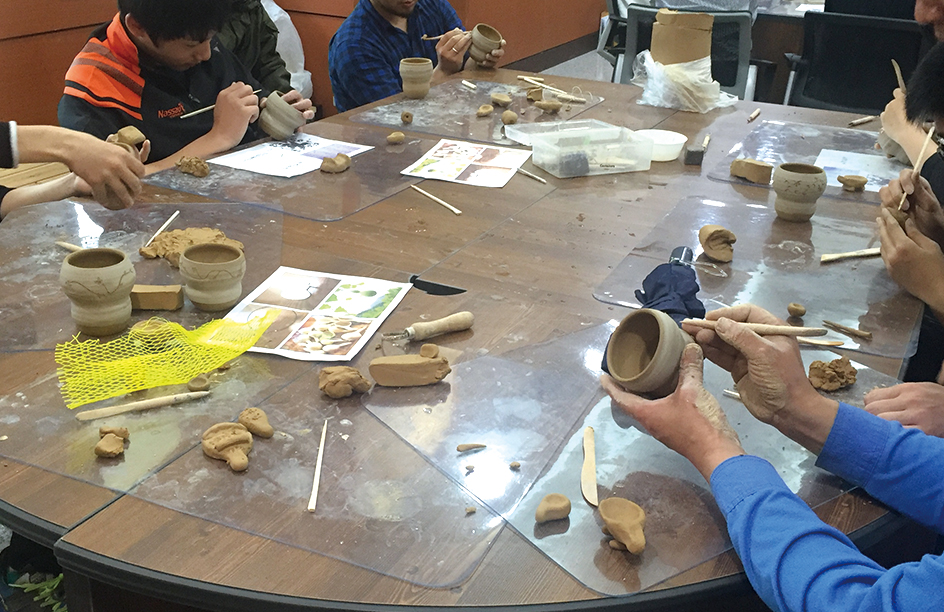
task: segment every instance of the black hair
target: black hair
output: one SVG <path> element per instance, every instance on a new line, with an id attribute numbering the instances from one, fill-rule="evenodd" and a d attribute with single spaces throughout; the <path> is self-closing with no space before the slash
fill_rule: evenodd
<path id="1" fill-rule="evenodd" d="M 936 43 L 919 63 L 907 84 L 907 93 L 905 103 L 906 114 L 909 121 L 916 123 L 944 118 L 944 42 Z"/>
<path id="2" fill-rule="evenodd" d="M 187 38 L 201 42 L 207 39 L 211 34 L 220 30 L 229 17 L 233 0 L 118 0 L 118 6 L 122 21 L 130 13 L 154 42 L 173 40 Z"/>

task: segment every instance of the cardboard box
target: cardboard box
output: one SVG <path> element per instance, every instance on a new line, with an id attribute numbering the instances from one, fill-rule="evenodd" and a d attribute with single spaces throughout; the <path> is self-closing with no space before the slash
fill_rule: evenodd
<path id="1" fill-rule="evenodd" d="M 713 23 L 713 16 L 705 13 L 678 12 L 667 9 L 660 9 L 657 14 L 656 21 L 653 25 L 650 51 L 652 59 L 664 65 L 688 62 L 710 56 L 711 52 L 711 35 Z"/>

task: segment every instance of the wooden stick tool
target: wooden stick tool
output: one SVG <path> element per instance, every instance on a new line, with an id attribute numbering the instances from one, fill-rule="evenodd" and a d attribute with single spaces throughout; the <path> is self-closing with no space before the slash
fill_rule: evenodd
<path id="1" fill-rule="evenodd" d="M 463 311 L 437 320 L 426 322 L 417 322 L 401 331 L 384 333 L 382 338 L 394 340 L 425 340 L 432 337 L 456 331 L 463 331 L 471 328 L 474 322 L 474 316 L 471 312 Z"/>
<path id="2" fill-rule="evenodd" d="M 216 104 L 213 104 L 206 107 L 196 110 L 190 112 L 185 114 L 178 117 L 180 119 L 184 119 L 205 113 L 214 109 Z M 257 94 L 262 90 L 260 89 L 256 89 L 251 93 Z"/>
<path id="3" fill-rule="evenodd" d="M 923 166 L 924 156 L 927 150 L 927 148 L 932 139 L 934 132 L 934 126 L 932 125 L 929 129 L 913 169 L 912 176 L 912 181 L 916 180 L 920 172 L 921 167 Z M 903 192 L 903 193 L 898 206 L 898 210 L 900 211 L 907 197 L 907 193 Z"/>
<path id="4" fill-rule="evenodd" d="M 463 214 L 461 210 L 449 204 L 443 200 L 435 196 L 416 186 L 411 184 L 410 187 L 416 191 L 437 203 L 453 212 L 454 214 L 459 215 Z"/>
<path id="5" fill-rule="evenodd" d="M 177 217 L 181 213 L 177 209 L 171 216 L 151 237 L 144 246 L 145 247 L 149 246 L 153 240 L 169 226 Z"/>
<path id="6" fill-rule="evenodd" d="M 880 247 L 873 247 L 854 251 L 831 254 L 825 254 L 821 255 L 821 264 L 833 262 L 847 259 L 860 258 L 867 258 L 880 256 Z"/>
<path id="7" fill-rule="evenodd" d="M 328 421 L 325 420 L 321 436 L 314 475 L 312 492 L 307 507 L 308 512 L 314 513 L 316 509 L 317 500 L 323 463 L 323 459 L 326 436 L 326 432 Z"/>
<path id="8" fill-rule="evenodd" d="M 906 88 L 902 73 L 899 65 L 895 59 L 890 59 L 897 78 L 898 86 L 902 93 L 906 93 Z"/>
<path id="9" fill-rule="evenodd" d="M 584 455 L 581 473 L 581 490 L 584 498 L 592 506 L 597 507 L 599 503 L 598 496 L 596 473 L 595 450 L 594 429 L 589 426 L 585 428 L 583 435 L 583 451 Z"/>
<path id="10" fill-rule="evenodd" d="M 209 391 L 199 391 L 176 394 L 168 396 L 154 398 L 108 407 L 83 411 L 76 414 L 76 420 L 85 421 L 128 413 L 140 411 L 177 404 L 209 395 Z"/>
<path id="11" fill-rule="evenodd" d="M 787 325 L 777 325 L 750 323 L 741 323 L 759 335 L 808 336 L 822 336 L 827 334 L 827 330 L 823 328 L 798 327 Z M 702 327 L 709 329 L 715 329 L 717 325 L 717 321 L 700 319 L 684 319 L 681 323 Z"/>

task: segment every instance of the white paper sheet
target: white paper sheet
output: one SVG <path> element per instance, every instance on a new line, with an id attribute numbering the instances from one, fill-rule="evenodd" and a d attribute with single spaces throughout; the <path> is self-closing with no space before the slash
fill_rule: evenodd
<path id="1" fill-rule="evenodd" d="M 443 139 L 416 162 L 400 173 L 407 176 L 448 181 L 486 187 L 504 187 L 519 167 L 531 156 L 531 151 L 460 141 L 447 140 Z"/>
<path id="2" fill-rule="evenodd" d="M 900 163 L 883 155 L 871 155 L 826 149 L 822 149 L 814 164 L 822 168 L 826 171 L 829 186 L 841 186 L 836 177 L 842 175 L 856 175 L 865 176 L 868 180 L 865 191 L 877 192 L 891 180 L 897 178 L 904 166 Z"/>
<path id="3" fill-rule="evenodd" d="M 326 139 L 307 134 L 299 133 L 284 141 L 267 142 L 222 156 L 208 160 L 209 163 L 264 174 L 288 178 L 311 172 L 320 168 L 321 160 L 326 157 L 334 157 L 341 152 L 351 157 L 372 149 L 374 147 Z"/>

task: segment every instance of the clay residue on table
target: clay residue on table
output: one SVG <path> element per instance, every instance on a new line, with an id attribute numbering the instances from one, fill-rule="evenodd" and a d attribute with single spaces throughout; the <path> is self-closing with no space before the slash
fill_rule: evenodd
<path id="1" fill-rule="evenodd" d="M 166 259 L 175 267 L 179 267 L 179 258 L 184 251 L 191 246 L 198 244 L 210 243 L 231 245 L 241 250 L 245 247 L 243 243 L 226 237 L 222 230 L 206 227 L 201 228 L 188 228 L 162 232 L 146 247 L 140 248 L 139 253 L 146 258 L 155 258 L 162 257 Z"/>
<path id="2" fill-rule="evenodd" d="M 319 389 L 327 395 L 335 399 L 339 399 L 350 396 L 354 392 L 363 393 L 370 389 L 371 383 L 355 368 L 348 366 L 330 366 L 322 369 L 319 375 Z"/>
<path id="3" fill-rule="evenodd" d="M 848 358 L 844 356 L 829 362 L 813 361 L 809 366 L 809 380 L 814 387 L 826 391 L 833 391 L 850 386 L 856 382 L 857 371 L 851 364 Z"/>
<path id="4" fill-rule="evenodd" d="M 196 177 L 201 178 L 206 177 L 209 173 L 209 167 L 206 161 L 198 157 L 190 156 L 182 156 L 175 164 L 179 171 L 183 173 L 190 174 Z"/>

